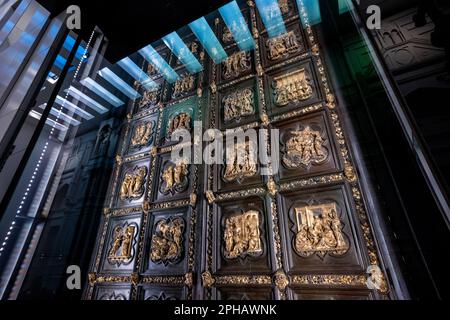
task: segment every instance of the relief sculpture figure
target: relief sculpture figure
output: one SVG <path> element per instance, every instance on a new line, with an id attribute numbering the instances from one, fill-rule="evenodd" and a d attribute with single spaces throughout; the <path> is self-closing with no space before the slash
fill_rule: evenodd
<path id="1" fill-rule="evenodd" d="M 166 169 L 162 172 L 161 177 L 161 183 L 160 192 L 165 195 L 178 193 L 186 190 L 188 186 L 188 176 L 189 172 L 187 163 L 181 162 L 175 165 L 173 163 L 166 167 Z"/>
<path id="2" fill-rule="evenodd" d="M 249 254 L 250 255 L 254 255 L 262 252 L 262 248 L 260 236 L 259 221 L 259 215 L 258 211 L 251 210 L 243 213 L 240 215 L 230 217 L 225 220 L 224 241 L 224 253 L 226 258 L 233 259 Z"/>
<path id="3" fill-rule="evenodd" d="M 223 176 L 224 180 L 228 182 L 235 181 L 241 182 L 245 178 L 254 176 L 257 172 L 256 153 L 256 149 L 251 141 L 247 141 L 245 142 L 237 143 L 227 149 L 226 162 L 225 168 Z"/>
<path id="4" fill-rule="evenodd" d="M 319 131 L 313 130 L 308 126 L 302 130 L 290 131 L 290 137 L 287 141 L 284 148 L 283 163 L 288 169 L 295 169 L 302 166 L 308 169 L 310 168 L 312 164 L 320 164 L 326 160 L 328 155 L 328 151 L 324 146 L 324 140 Z"/>
<path id="5" fill-rule="evenodd" d="M 144 192 L 145 187 L 144 184 L 147 173 L 147 168 L 144 166 L 140 167 L 136 167 L 132 170 L 127 171 L 124 176 L 120 189 L 120 196 L 119 194 L 121 200 L 135 200 L 141 198 Z"/>
<path id="6" fill-rule="evenodd" d="M 167 131 L 166 140 L 170 140 L 172 133 L 179 129 L 184 129 L 190 131 L 191 129 L 191 118 L 189 114 L 187 113 L 180 113 L 172 118 L 169 122 L 168 128 Z"/>
<path id="7" fill-rule="evenodd" d="M 173 87 L 172 99 L 173 98 L 177 98 L 181 96 L 194 90 L 195 86 L 195 79 L 194 75 L 189 74 L 185 74 L 180 77 L 180 79 L 176 81 Z"/>
<path id="8" fill-rule="evenodd" d="M 152 237 L 150 258 L 152 262 L 157 263 L 161 262 L 165 264 L 178 261 L 181 256 L 183 247 L 183 240 L 184 222 L 182 218 L 168 218 L 170 219 L 158 221 L 154 233 Z"/>
<path id="9" fill-rule="evenodd" d="M 302 49 L 302 47 L 294 31 L 290 31 L 286 33 L 274 38 L 267 40 L 266 45 L 268 49 L 268 60 L 277 60 L 286 57 L 290 54 L 296 53 Z"/>
<path id="10" fill-rule="evenodd" d="M 153 129 L 154 127 L 153 122 L 149 121 L 150 122 L 142 122 L 137 125 L 136 125 L 131 141 L 131 147 L 134 148 L 141 148 L 146 146 L 151 143 L 152 133 L 153 135 Z"/>
<path id="11" fill-rule="evenodd" d="M 248 89 L 238 90 L 224 97 L 222 101 L 224 108 L 224 120 L 227 122 L 234 120 L 239 121 L 243 117 L 245 117 L 254 114 L 255 111 L 254 106 L 254 94 L 251 89 L 247 88 Z"/>
<path id="12" fill-rule="evenodd" d="M 157 89 L 155 90 L 148 90 L 143 93 L 143 96 L 140 101 L 138 106 L 141 109 L 145 108 L 149 106 L 154 105 L 158 102 L 159 90 Z"/>
<path id="13" fill-rule="evenodd" d="M 230 56 L 222 63 L 223 67 L 223 75 L 224 79 L 229 79 L 237 77 L 246 71 L 250 70 L 251 66 L 250 57 L 250 53 L 248 52 L 241 51 L 235 53 Z"/>
<path id="14" fill-rule="evenodd" d="M 111 264 L 118 263 L 126 263 L 131 261 L 133 256 L 132 250 L 133 242 L 136 231 L 136 226 L 132 225 L 127 225 L 125 226 L 116 226 L 113 233 L 113 240 L 111 248 L 108 254 L 108 260 Z"/>
<path id="15" fill-rule="evenodd" d="M 315 253 L 323 256 L 329 252 L 338 255 L 344 255 L 348 250 L 349 246 L 342 231 L 342 225 L 337 213 L 337 207 L 336 203 L 326 203 L 324 204 L 300 207 L 294 208 L 297 227 L 297 233 L 295 239 L 295 249 L 298 254 L 306 257 Z"/>
<path id="16" fill-rule="evenodd" d="M 274 80 L 272 84 L 274 91 L 274 99 L 275 105 L 280 106 L 285 106 L 291 103 L 299 102 L 307 100 L 311 98 L 313 94 L 313 90 L 309 82 L 305 68 L 297 71 L 276 77 L 275 76 Z"/>

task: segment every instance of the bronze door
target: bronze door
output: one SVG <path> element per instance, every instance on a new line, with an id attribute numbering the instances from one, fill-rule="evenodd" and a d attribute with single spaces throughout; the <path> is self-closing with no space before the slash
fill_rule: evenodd
<path id="1" fill-rule="evenodd" d="M 254 51 L 241 52 L 220 17 L 215 20 L 215 32 L 227 52 L 228 59 L 217 65 L 211 62 L 192 33 L 183 39 L 205 70 L 191 76 L 167 49 L 161 49 L 160 53 L 182 77 L 173 84 L 166 84 L 158 90 L 146 91 L 137 85 L 143 97 L 131 106 L 120 145 L 103 218 L 85 297 L 89 299 L 333 299 L 384 299 L 389 297 L 387 284 L 371 229 L 345 129 L 340 119 L 340 107 L 335 98 L 314 33 L 310 27 L 302 28 L 294 0 L 280 1 L 288 32 L 270 40 L 252 1 L 242 7 L 244 16 L 251 27 L 256 47 Z M 233 162 L 222 165 L 191 164 L 171 161 L 171 150 L 182 147 L 170 141 L 171 134 L 179 127 L 193 132 L 194 121 L 201 121 L 204 129 L 217 129 L 224 133 L 231 128 L 278 129 L 280 133 L 280 169 L 271 176 L 261 175 L 261 164 L 235 167 Z M 235 147 L 249 150 L 254 147 L 244 143 Z M 156 72 L 150 65 L 145 69 L 151 75 Z M 193 141 L 195 149 L 202 141 Z"/>

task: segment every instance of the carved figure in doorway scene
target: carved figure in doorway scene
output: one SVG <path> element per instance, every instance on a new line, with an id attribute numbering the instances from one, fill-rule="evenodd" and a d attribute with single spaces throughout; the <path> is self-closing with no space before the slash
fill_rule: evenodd
<path id="1" fill-rule="evenodd" d="M 294 208 L 297 229 L 297 233 L 295 239 L 295 249 L 298 254 L 305 257 L 315 254 L 323 256 L 327 253 L 331 253 L 335 255 L 343 255 L 348 251 L 349 247 L 348 243 L 345 238 L 342 229 L 342 224 L 338 216 L 337 206 L 335 202 L 299 207 Z"/>
<path id="2" fill-rule="evenodd" d="M 224 240 L 224 254 L 226 258 L 233 259 L 247 255 L 254 255 L 262 252 L 262 248 L 260 236 L 259 221 L 259 211 L 251 210 L 241 214 L 230 217 L 225 220 Z"/>

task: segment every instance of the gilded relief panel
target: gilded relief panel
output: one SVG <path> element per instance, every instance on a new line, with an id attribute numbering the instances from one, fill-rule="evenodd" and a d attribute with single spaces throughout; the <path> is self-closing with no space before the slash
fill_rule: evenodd
<path id="1" fill-rule="evenodd" d="M 148 158 L 140 161 L 127 163 L 122 164 L 117 184 L 116 199 L 116 207 L 122 207 L 137 206 L 143 202 L 149 175 L 149 170 L 148 165 L 150 161 Z"/>
<path id="2" fill-rule="evenodd" d="M 103 264 L 102 262 L 100 273 L 116 273 L 129 272 L 133 271 L 136 258 L 141 216 L 135 216 L 129 217 L 112 217 L 105 242 L 105 245 L 103 255 Z"/>
<path id="3" fill-rule="evenodd" d="M 231 273 L 246 274 L 250 272 L 257 273 L 270 273 L 271 268 L 271 256 L 267 238 L 268 232 L 265 204 L 263 198 L 256 197 L 252 197 L 244 200 L 222 203 L 216 205 L 216 214 L 214 220 L 213 240 L 214 246 L 214 253 L 213 274 L 224 274 Z"/>
<path id="4" fill-rule="evenodd" d="M 172 137 L 175 132 L 179 129 L 180 130 L 184 129 L 191 133 L 193 133 L 194 122 L 197 116 L 197 97 L 195 96 L 181 102 L 173 105 L 167 106 L 164 110 L 163 114 L 163 118 L 160 136 L 160 146 L 166 146 L 173 145 L 178 143 L 178 141 L 174 142 L 172 141 Z"/>
<path id="5" fill-rule="evenodd" d="M 299 118 L 296 118 L 274 124 L 280 131 L 280 165 L 278 178 L 282 181 L 300 177 L 314 176 L 341 171 L 340 161 L 334 141 L 333 135 L 329 127 L 325 111 L 321 111 L 310 115 Z"/>
<path id="6" fill-rule="evenodd" d="M 128 150 L 128 154 L 133 154 L 145 152 L 149 151 L 154 143 L 156 132 L 158 117 L 158 112 L 148 117 L 141 118 L 132 122 L 130 131 L 129 135 Z"/>
<path id="7" fill-rule="evenodd" d="M 255 144 L 248 140 L 239 142 L 235 140 L 235 143 L 229 146 L 224 146 L 224 164 L 213 166 L 215 178 L 215 191 L 225 191 L 240 190 L 263 182 L 263 178 L 260 174 L 260 167 L 258 160 L 257 148 Z"/>
<path id="8" fill-rule="evenodd" d="M 298 21 L 286 27 L 287 32 L 277 37 L 270 38 L 266 32 L 261 38 L 261 53 L 263 62 L 263 66 L 267 68 L 285 61 L 306 52 L 306 47 L 304 43 L 304 39 Z"/>
<path id="9" fill-rule="evenodd" d="M 150 220 L 148 232 L 145 240 L 146 246 L 145 253 L 146 251 L 143 273 L 151 275 L 183 275 L 187 270 L 187 258 L 189 235 L 190 209 L 186 207 L 164 211 L 150 212 Z"/>
<path id="10" fill-rule="evenodd" d="M 141 97 L 136 100 L 136 105 L 135 112 L 138 113 L 155 107 L 160 103 L 161 99 L 161 95 L 162 91 L 160 87 L 153 89 L 147 89 L 143 87 L 140 87 L 138 91 L 141 95 Z"/>
<path id="11" fill-rule="evenodd" d="M 171 152 L 160 155 L 157 164 L 157 169 L 158 167 L 156 178 L 154 184 L 154 202 L 171 201 L 183 198 L 189 198 L 190 192 L 192 188 L 192 167 L 183 160 L 176 162 L 171 161 Z"/>
<path id="12" fill-rule="evenodd" d="M 217 126 L 222 130 L 242 126 L 259 120 L 258 95 L 254 77 L 231 87 L 219 91 L 217 104 L 218 108 Z"/>
<path id="13" fill-rule="evenodd" d="M 352 204 L 348 200 L 348 191 L 345 184 L 331 187 L 286 193 L 278 196 L 280 211 L 287 213 L 280 216 L 285 232 L 281 232 L 284 244 L 284 252 L 288 273 L 308 273 L 343 274 L 350 273 L 357 274 L 365 271 L 363 254 L 358 246 L 359 232 L 355 228 L 355 223 Z"/>
<path id="14" fill-rule="evenodd" d="M 237 48 L 227 52 L 228 58 L 224 61 L 221 64 L 217 65 L 219 70 L 218 72 L 220 83 L 229 82 L 250 75 L 253 71 L 254 51 L 240 51 L 236 50 Z"/>
<path id="15" fill-rule="evenodd" d="M 318 103 L 321 98 L 321 94 L 313 67 L 309 59 L 300 64 L 270 72 L 266 75 L 266 102 L 268 106 L 269 113 L 272 115 L 283 113 Z"/>
<path id="16" fill-rule="evenodd" d="M 186 71 L 181 74 L 179 78 L 175 83 L 171 85 L 171 99 L 177 99 L 189 96 L 196 92 L 197 86 L 197 75 L 195 74 L 190 74 L 190 73 Z"/>

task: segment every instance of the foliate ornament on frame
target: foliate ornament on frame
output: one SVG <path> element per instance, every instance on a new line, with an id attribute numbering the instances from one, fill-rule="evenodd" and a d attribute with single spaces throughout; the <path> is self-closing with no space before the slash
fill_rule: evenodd
<path id="1" fill-rule="evenodd" d="M 188 189 L 189 181 L 189 165 L 185 162 L 181 161 L 176 164 L 169 163 L 169 165 L 166 165 L 161 175 L 160 190 L 162 194 L 166 195 L 178 193 L 183 192 Z"/>
<path id="2" fill-rule="evenodd" d="M 181 76 L 179 80 L 178 80 L 174 83 L 173 88 L 172 98 L 174 99 L 185 95 L 190 92 L 192 92 L 195 88 L 195 76 L 191 74 L 187 73 L 186 73 Z"/>
<path id="3" fill-rule="evenodd" d="M 182 255 L 183 251 L 183 234 L 185 226 L 183 219 L 179 217 L 175 218 L 172 218 L 161 220 L 157 223 L 151 241 L 150 258 L 153 263 L 162 263 L 165 265 L 178 262 Z"/>
<path id="4" fill-rule="evenodd" d="M 240 184 L 245 178 L 254 177 L 257 173 L 257 162 L 256 149 L 254 145 L 251 141 L 242 142 L 236 143 L 227 148 L 226 157 L 226 163 L 224 169 L 223 175 L 223 179 L 227 182 L 231 182 L 236 181 Z"/>
<path id="5" fill-rule="evenodd" d="M 120 188 L 120 192 L 119 196 L 122 201 L 128 200 L 129 201 L 136 200 L 142 197 L 144 193 L 145 189 L 145 184 L 147 173 L 147 167 L 143 166 L 136 166 L 132 169 L 130 169 L 125 172 Z"/>
<path id="6" fill-rule="evenodd" d="M 184 129 L 190 132 L 192 127 L 191 120 L 192 122 L 191 117 L 188 113 L 182 112 L 172 117 L 169 121 L 167 129 L 166 140 L 170 141 L 172 135 L 176 130 L 181 129 L 179 130 Z"/>
<path id="7" fill-rule="evenodd" d="M 275 77 L 272 83 L 273 90 L 274 94 L 274 101 L 275 105 L 280 107 L 288 105 L 290 103 L 294 103 L 304 101 L 310 99 L 313 95 L 313 89 L 310 83 L 309 77 L 305 68 Z"/>
<path id="8" fill-rule="evenodd" d="M 343 231 L 343 227 L 340 219 L 338 215 L 338 208 L 336 202 L 327 202 L 329 203 L 316 204 L 294 207 L 296 229 L 297 233 L 294 240 L 294 245 L 295 251 L 301 256 L 308 257 L 316 253 L 319 257 L 323 257 L 328 253 L 338 256 L 343 255 L 349 250 L 349 244 L 347 238 Z"/>
<path id="9" fill-rule="evenodd" d="M 267 40 L 266 44 L 268 55 L 268 59 L 272 61 L 278 60 L 286 57 L 291 54 L 298 52 L 303 49 L 303 47 L 300 41 L 294 31 L 290 31 L 281 35 Z"/>
<path id="10" fill-rule="evenodd" d="M 149 145 L 152 143 L 153 136 L 155 125 L 154 121 L 142 121 L 144 122 L 140 122 L 135 126 L 130 144 L 132 149 L 139 149 Z"/>
<path id="11" fill-rule="evenodd" d="M 235 53 L 230 56 L 224 61 L 222 62 L 223 70 L 223 78 L 227 80 L 238 77 L 243 73 L 251 69 L 251 63 L 250 52 L 241 51 Z"/>
<path id="12" fill-rule="evenodd" d="M 320 131 L 312 129 L 309 125 L 304 128 L 297 130 L 291 130 L 288 135 L 288 138 L 284 145 L 283 156 L 282 160 L 284 165 L 289 169 L 296 169 L 302 167 L 309 169 L 313 164 L 318 165 L 324 162 L 328 156 L 328 151 L 325 146 L 325 141 Z"/>
<path id="13" fill-rule="evenodd" d="M 124 225 L 120 225 L 116 226 L 113 230 L 113 237 L 108 253 L 107 259 L 110 264 L 119 266 L 122 264 L 129 264 L 132 260 L 134 256 L 134 249 L 135 237 L 137 233 L 138 226 L 135 224 L 131 224 L 125 223 Z"/>
<path id="14" fill-rule="evenodd" d="M 241 118 L 246 117 L 255 113 L 254 100 L 254 93 L 252 89 L 246 88 L 247 89 L 237 90 L 229 94 L 222 99 L 223 108 L 224 112 L 224 121 L 227 122 L 234 120 L 238 122 Z"/>
<path id="15" fill-rule="evenodd" d="M 248 255 L 253 256 L 258 255 L 262 253 L 262 247 L 260 231 L 260 225 L 259 212 L 255 210 L 249 210 L 238 215 L 234 215 L 225 219 L 225 227 L 223 239 L 224 243 L 224 256 L 228 259 L 235 259 L 239 257 L 244 257 Z"/>

